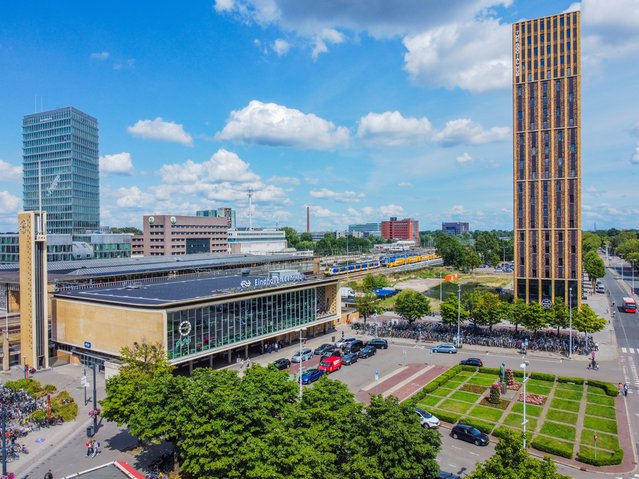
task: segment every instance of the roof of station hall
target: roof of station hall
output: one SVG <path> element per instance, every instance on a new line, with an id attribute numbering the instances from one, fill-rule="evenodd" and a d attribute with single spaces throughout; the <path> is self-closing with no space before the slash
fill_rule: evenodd
<path id="1" fill-rule="evenodd" d="M 180 278 L 141 282 L 124 282 L 118 285 L 60 291 L 53 293 L 54 297 L 127 306 L 150 308 L 165 308 L 187 303 L 194 303 L 210 300 L 221 296 L 250 293 L 261 290 L 307 285 L 318 283 L 336 282 L 334 278 L 303 277 L 298 280 L 278 283 L 262 284 L 269 280 L 268 276 L 248 275 L 213 276 L 209 275 L 192 278 Z M 256 286 L 256 281 L 263 283 Z"/>

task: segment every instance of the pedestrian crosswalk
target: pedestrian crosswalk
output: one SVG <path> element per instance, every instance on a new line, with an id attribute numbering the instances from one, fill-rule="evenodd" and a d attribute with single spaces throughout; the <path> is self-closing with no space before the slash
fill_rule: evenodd
<path id="1" fill-rule="evenodd" d="M 631 394 L 635 393 L 639 393 L 639 373 L 636 365 L 633 358 L 630 356 L 621 356 L 620 360 L 623 377 L 623 382 L 628 383 L 630 387 L 628 393 Z"/>
<path id="2" fill-rule="evenodd" d="M 621 352 L 625 354 L 629 353 L 630 354 L 639 354 L 639 348 L 633 348 L 621 347 Z"/>

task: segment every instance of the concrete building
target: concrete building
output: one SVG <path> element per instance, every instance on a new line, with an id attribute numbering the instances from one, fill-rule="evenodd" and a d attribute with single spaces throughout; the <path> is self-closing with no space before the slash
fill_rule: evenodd
<path id="1" fill-rule="evenodd" d="M 23 207 L 25 211 L 35 211 L 41 209 L 47 212 L 48 234 L 69 234 L 75 237 L 80 236 L 87 230 L 98 230 L 100 221 L 98 124 L 96 119 L 72 107 L 67 107 L 50 111 L 28 115 L 23 118 L 22 134 L 23 138 Z"/>
<path id="2" fill-rule="evenodd" d="M 120 258 L 131 257 L 131 240 L 133 235 L 129 233 L 94 233 L 90 235 L 90 244 L 93 250 L 93 258 L 97 259 Z"/>
<path id="3" fill-rule="evenodd" d="M 447 235 L 453 235 L 458 236 L 469 232 L 469 223 L 465 222 L 442 222 L 442 232 Z"/>
<path id="4" fill-rule="evenodd" d="M 228 244 L 229 252 L 233 254 L 264 254 L 284 251 L 288 247 L 284 231 L 269 229 L 233 229 L 228 231 Z"/>
<path id="5" fill-rule="evenodd" d="M 214 210 L 200 210 L 196 212 L 196 216 L 209 217 L 227 218 L 229 229 L 236 229 L 236 212 L 234 209 L 226 207 L 222 207 Z"/>
<path id="6" fill-rule="evenodd" d="M 227 233 L 228 229 L 228 219 L 223 217 L 187 216 L 155 215 L 145 215 L 143 218 L 144 256 L 179 255 L 201 253 L 227 253 L 228 249 Z"/>
<path id="7" fill-rule="evenodd" d="M 131 256 L 144 256 L 144 235 L 133 235 L 131 239 Z"/>
<path id="8" fill-rule="evenodd" d="M 361 233 L 361 236 L 356 237 L 367 237 L 372 236 L 381 237 L 381 223 L 366 223 L 364 224 L 353 224 L 348 226 L 348 232 L 354 236 L 358 233 Z"/>
<path id="9" fill-rule="evenodd" d="M 387 240 L 391 239 L 410 240 L 414 240 L 419 244 L 419 224 L 417 220 L 410 219 L 408 218 L 400 220 L 396 217 L 392 217 L 387 221 L 381 221 L 381 234 L 383 238 Z"/>
<path id="10" fill-rule="evenodd" d="M 515 23 L 512 28 L 513 83 L 514 231 L 514 285 L 516 297 L 548 304 L 556 297 L 567 299 L 571 291 L 573 306 L 581 303 L 581 115 L 580 12 L 576 11 Z"/>

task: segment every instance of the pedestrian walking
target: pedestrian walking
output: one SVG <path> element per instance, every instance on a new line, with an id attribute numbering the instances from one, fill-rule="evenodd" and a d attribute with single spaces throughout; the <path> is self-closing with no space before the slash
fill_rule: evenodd
<path id="1" fill-rule="evenodd" d="M 277 353 L 279 349 L 279 345 L 277 341 L 274 344 L 274 349 L 276 353 Z"/>
<path id="2" fill-rule="evenodd" d="M 53 475 L 51 470 L 50 468 L 46 474 L 45 472 L 44 479 L 53 479 Z"/>
<path id="3" fill-rule="evenodd" d="M 622 382 L 619 382 L 618 385 L 618 390 L 620 396 L 623 392 L 623 386 Z"/>
<path id="4" fill-rule="evenodd" d="M 88 440 L 85 445 L 86 445 L 87 449 L 87 451 L 86 456 L 89 457 L 92 453 L 92 445 L 90 440 Z"/>
<path id="5" fill-rule="evenodd" d="M 595 353 L 594 349 L 591 353 L 591 358 L 594 362 L 595 360 Z"/>
<path id="6" fill-rule="evenodd" d="M 95 442 L 94 445 L 93 456 L 91 457 L 96 457 L 100 452 L 100 442 Z"/>
<path id="7" fill-rule="evenodd" d="M 628 383 L 626 382 L 623 387 L 623 392 L 624 396 L 627 396 L 629 387 Z"/>

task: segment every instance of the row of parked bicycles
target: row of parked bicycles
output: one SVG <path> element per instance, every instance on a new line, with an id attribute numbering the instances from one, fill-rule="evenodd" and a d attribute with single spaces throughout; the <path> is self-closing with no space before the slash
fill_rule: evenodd
<path id="1" fill-rule="evenodd" d="M 42 398 L 36 398 L 23 390 L 16 390 L 0 385 L 0 408 L 4 410 L 6 415 L 6 432 L 5 436 L 7 444 L 7 461 L 10 462 L 19 459 L 21 454 L 28 454 L 29 452 L 26 445 L 18 443 L 16 439 L 26 436 L 30 431 L 41 428 L 40 424 L 32 419 L 32 414 L 38 410 L 47 410 L 46 400 Z"/>
<path id="2" fill-rule="evenodd" d="M 460 328 L 461 342 L 465 344 L 516 349 L 522 351 L 541 351 L 561 353 L 567 354 L 570 347 L 570 338 L 568 333 L 545 330 L 535 332 L 523 331 L 508 327 L 496 327 L 491 329 L 470 325 L 465 325 Z M 420 320 L 412 323 L 395 319 L 365 323 L 353 323 L 351 328 L 358 333 L 382 337 L 412 339 L 416 341 L 453 342 L 457 339 L 457 328 L 436 322 Z M 573 333 L 572 340 L 572 353 L 586 355 L 597 349 L 597 345 L 590 336 L 586 339 L 582 336 Z"/>

